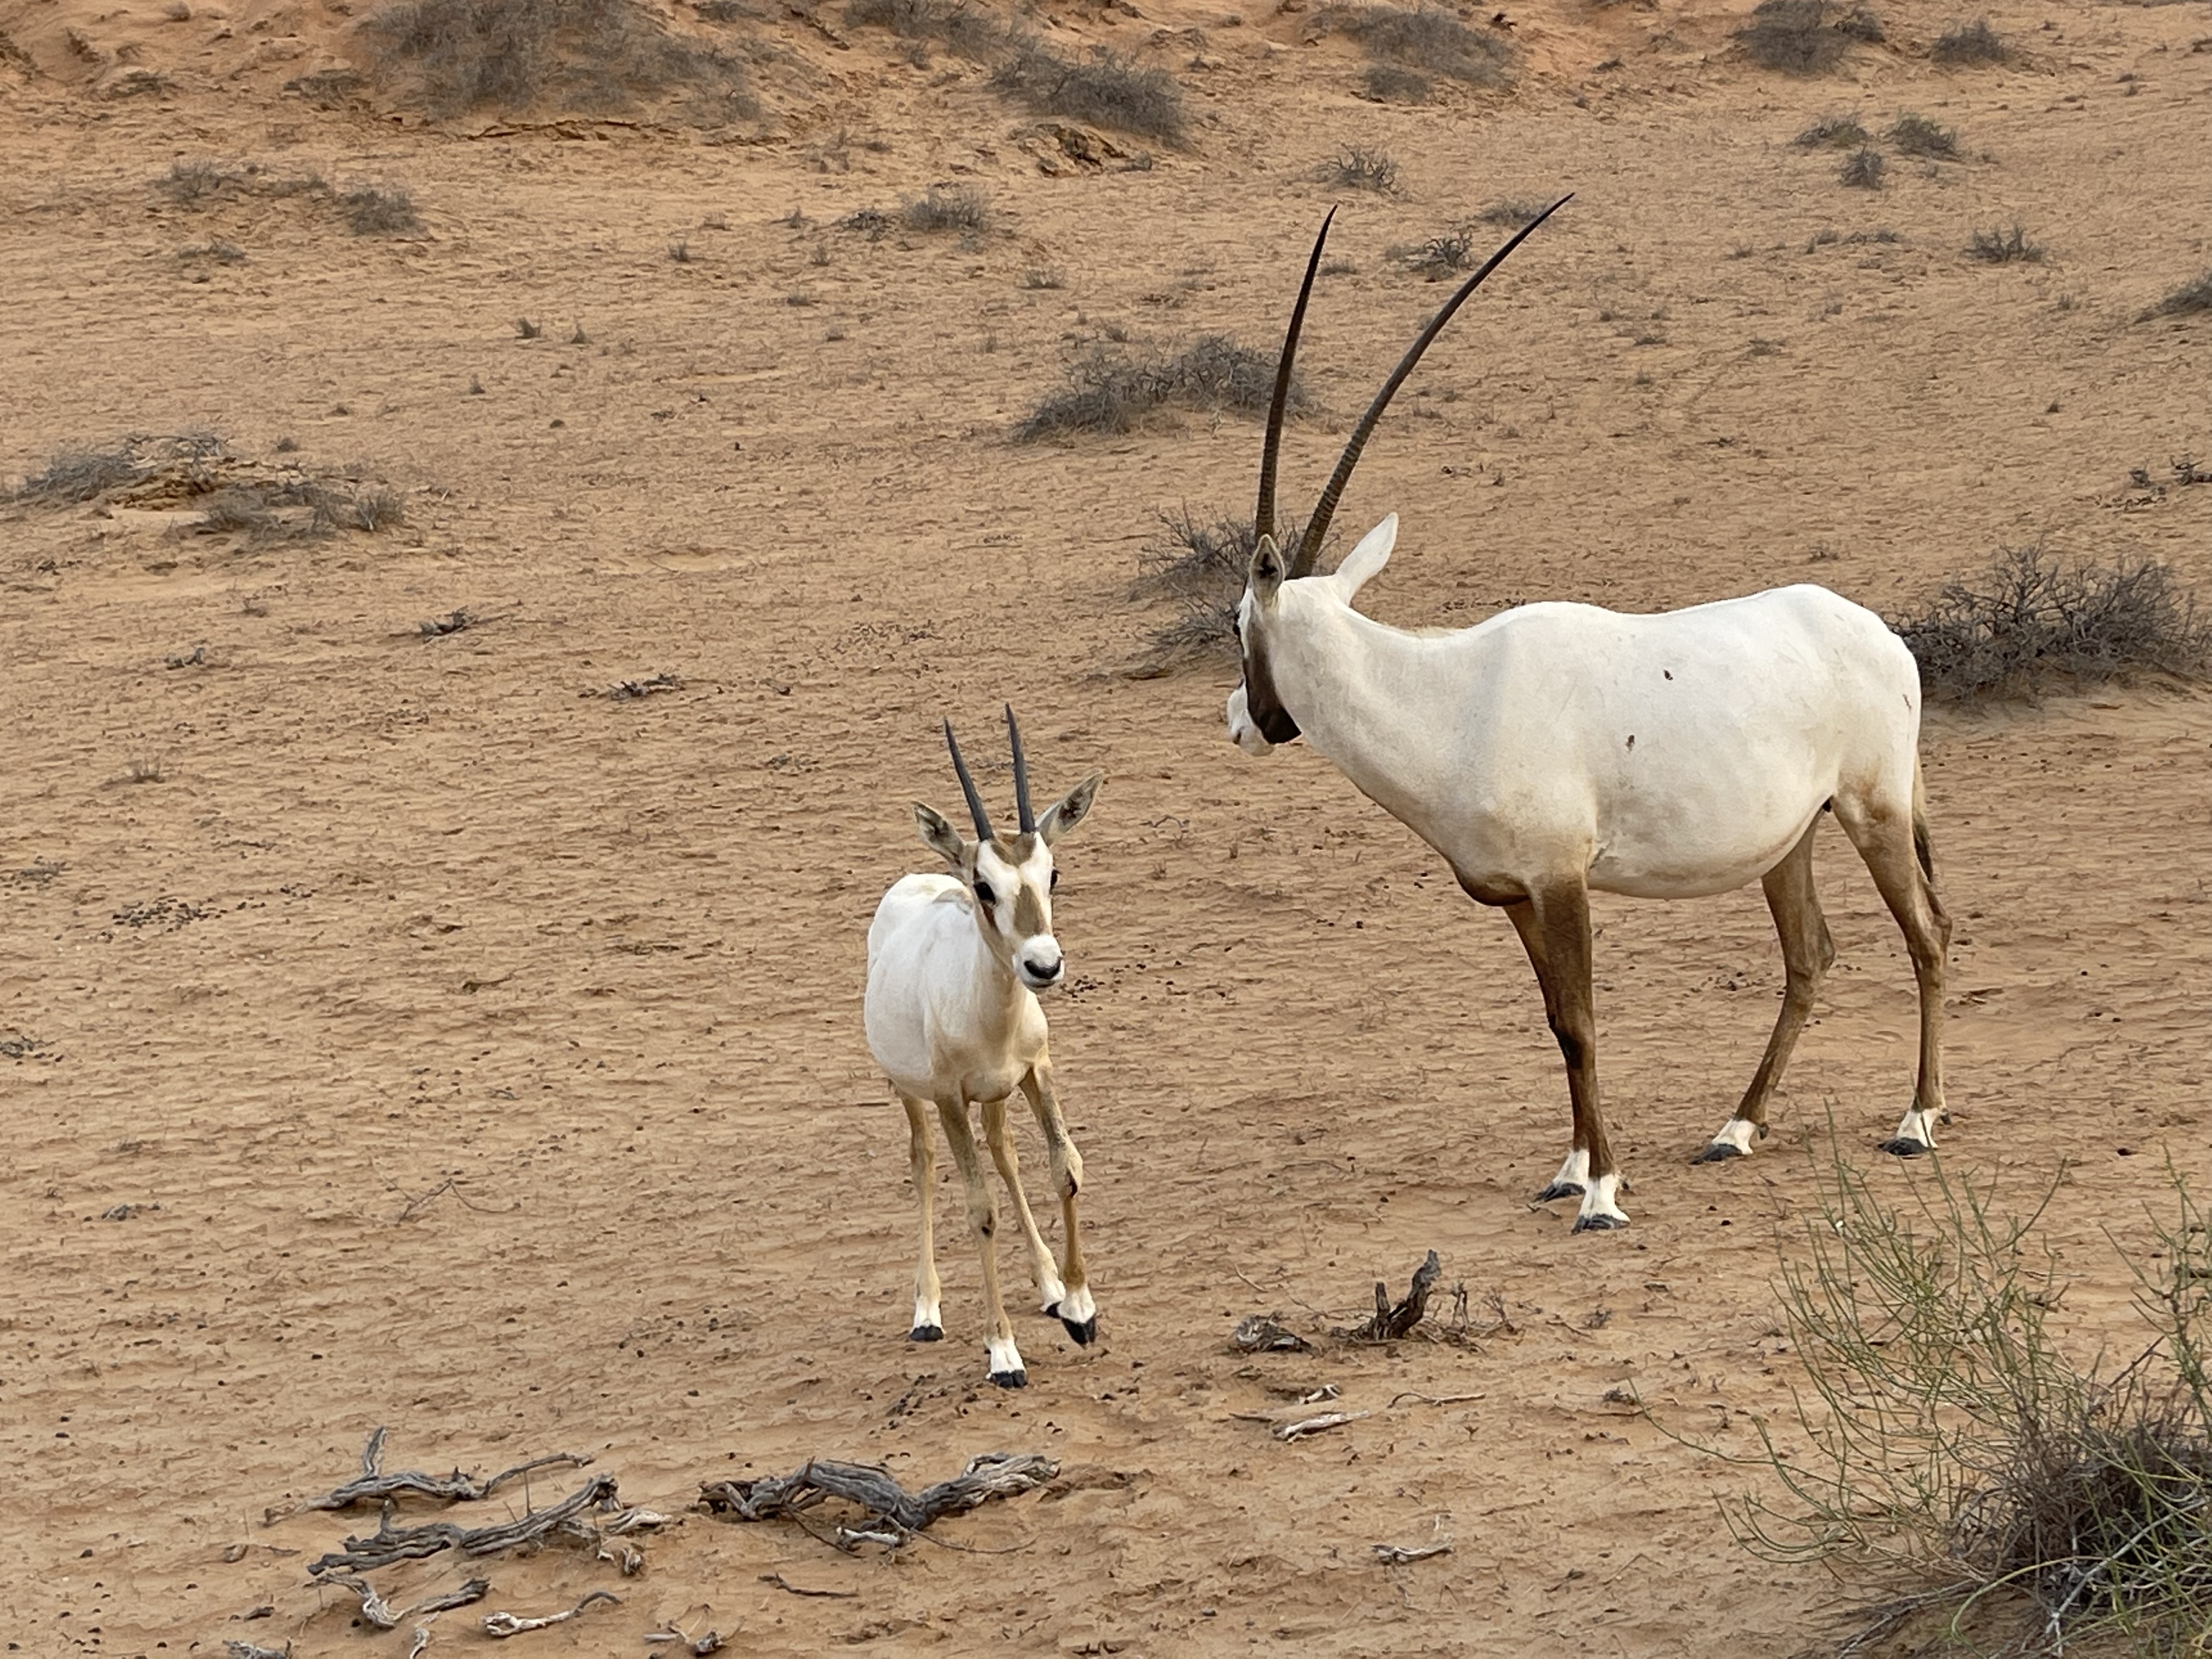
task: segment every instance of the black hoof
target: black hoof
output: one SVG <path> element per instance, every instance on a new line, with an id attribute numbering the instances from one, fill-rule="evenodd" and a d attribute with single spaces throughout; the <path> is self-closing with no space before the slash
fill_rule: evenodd
<path id="1" fill-rule="evenodd" d="M 1708 1145 L 1691 1159 L 1692 1165 L 1719 1162 L 1746 1156 L 1746 1152 L 1730 1143 L 1717 1141 Z"/>
<path id="2" fill-rule="evenodd" d="M 943 1331 L 941 1327 L 934 1325 L 917 1325 L 910 1330 L 908 1340 L 912 1342 L 934 1342 L 943 1340 Z"/>
<path id="3" fill-rule="evenodd" d="M 1624 1230 L 1629 1224 L 1625 1217 L 1600 1213 L 1578 1216 L 1571 1230 L 1575 1233 L 1589 1231 Z"/>
<path id="4" fill-rule="evenodd" d="M 1908 1137 L 1899 1136 L 1881 1143 L 1878 1150 L 1899 1158 L 1913 1158 L 1923 1155 L 1933 1149 L 1927 1144 Z"/>
<path id="5" fill-rule="evenodd" d="M 1095 1316 L 1091 1319 L 1079 1322 L 1062 1317 L 1060 1322 L 1070 1337 L 1079 1345 L 1087 1346 L 1095 1340 L 1097 1331 L 1097 1319 Z"/>
<path id="6" fill-rule="evenodd" d="M 1585 1188 L 1580 1183 L 1560 1182 L 1555 1181 L 1534 1196 L 1534 1202 L 1543 1203 L 1566 1198 L 1580 1198 L 1584 1194 Z"/>
<path id="7" fill-rule="evenodd" d="M 988 1379 L 990 1382 L 1002 1389 L 1010 1389 L 1025 1388 L 1027 1381 L 1025 1370 L 1017 1370 L 1012 1371 L 992 1373 Z"/>

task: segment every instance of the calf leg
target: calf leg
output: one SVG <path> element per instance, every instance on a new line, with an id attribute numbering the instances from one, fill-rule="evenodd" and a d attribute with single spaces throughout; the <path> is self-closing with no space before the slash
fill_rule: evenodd
<path id="1" fill-rule="evenodd" d="M 1005 1099 L 984 1103 L 981 1109 L 985 1139 L 998 1172 L 1012 1196 L 1031 1261 L 1033 1276 L 1046 1314 L 1054 1315 L 1066 1291 L 1028 1202 L 1019 1172 L 1018 1151 L 1007 1129 Z"/>
<path id="2" fill-rule="evenodd" d="M 1559 1045 L 1568 1076 L 1572 1115 L 1571 1150 L 1558 1176 L 1538 1197 L 1539 1202 L 1579 1194 L 1583 1200 L 1573 1231 L 1610 1230 L 1628 1224 L 1615 1200 L 1620 1182 L 1604 1128 L 1597 1085 L 1591 945 L 1587 889 L 1580 878 L 1533 890 L 1527 899 L 1506 904 L 1543 991 L 1547 1023 Z"/>
<path id="3" fill-rule="evenodd" d="M 1791 851 L 1764 877 L 1763 885 L 1784 954 L 1787 978 L 1782 1006 L 1761 1061 L 1735 1114 L 1692 1162 L 1707 1163 L 1749 1154 L 1753 1138 L 1765 1139 L 1768 1106 L 1811 1011 L 1818 988 L 1836 953 L 1813 884 L 1813 856 L 1817 817 Z"/>
<path id="4" fill-rule="evenodd" d="M 965 1186 L 968 1218 L 980 1250 L 986 1308 L 991 1334 L 988 1345 L 988 1379 L 1003 1388 L 1025 1387 L 1026 1375 L 1001 1298 L 995 1237 L 997 1218 L 995 1203 L 978 1157 L 964 1101 L 939 1101 L 939 1114 L 951 1150 Z"/>
<path id="5" fill-rule="evenodd" d="M 1064 1288 L 1055 1312 L 1073 1340 L 1087 1346 L 1096 1336 L 1097 1310 L 1080 1249 L 1077 1197 L 1083 1178 L 1083 1161 L 1067 1131 L 1056 1097 L 1049 1056 L 1041 1054 L 1021 1083 L 1046 1140 L 1053 1183 L 1063 1208 L 1064 1251 L 1060 1271 Z"/>
<path id="6" fill-rule="evenodd" d="M 921 1343 L 941 1340 L 941 1286 L 933 1260 L 933 1203 L 936 1183 L 934 1133 L 924 1103 L 902 1096 L 910 1130 L 910 1168 L 920 1212 L 921 1259 L 916 1271 L 914 1315 L 908 1339 Z"/>
<path id="7" fill-rule="evenodd" d="M 1924 822 L 1918 805 L 1917 781 L 1914 802 L 1887 806 L 1837 804 L 1837 818 L 1850 836 L 1905 937 L 1917 984 L 1919 1023 L 1918 1069 L 1914 1097 L 1894 1136 L 1881 1145 L 1882 1151 L 1905 1157 L 1920 1155 L 1934 1147 L 1933 1127 L 1946 1117 L 1942 1072 L 1941 1030 L 1945 967 L 1952 927 L 1933 883 Z"/>

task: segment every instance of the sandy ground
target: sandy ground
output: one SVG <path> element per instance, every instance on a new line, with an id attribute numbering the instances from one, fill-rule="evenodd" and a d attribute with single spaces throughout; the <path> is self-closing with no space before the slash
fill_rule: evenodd
<path id="1" fill-rule="evenodd" d="M 673 1620 L 750 1653 L 1796 1654 L 1832 1638 L 1833 1585 L 1740 1552 L 1715 1506 L 1759 1482 L 1668 1436 L 1749 1449 L 1747 1414 L 1786 1411 L 1793 1375 L 1771 1288 L 1777 1234 L 1809 1200 L 1827 1123 L 1869 1164 L 1909 1091 L 1913 1005 L 1901 944 L 1838 836 L 1819 855 L 1840 959 L 1759 1157 L 1689 1168 L 1754 1064 L 1782 976 L 1757 892 L 1680 906 L 1600 902 L 1601 1052 L 1635 1226 L 1584 1238 L 1528 1202 L 1565 1147 L 1564 1082 L 1511 930 L 1459 897 L 1437 859 L 1302 748 L 1253 763 L 1222 740 L 1230 668 L 1125 678 L 1160 616 L 1126 595 L 1163 508 L 1247 504 L 1258 434 L 1240 416 L 1027 448 L 1006 432 L 1103 327 L 1171 343 L 1216 328 L 1271 348 L 1340 142 L 1388 146 L 1403 189 L 1346 203 L 1304 359 L 1324 416 L 1293 428 L 1286 489 L 1301 511 L 1354 412 L 1439 293 L 1382 258 L 1501 198 L 1579 192 L 1454 326 L 1371 450 L 1339 522 L 1406 515 L 1396 559 L 1366 604 L 1393 622 L 1455 624 L 1539 596 L 1658 608 L 1809 578 L 1893 611 L 2012 542 L 2212 573 L 2212 490 L 2130 485 L 2207 449 L 2208 325 L 2136 319 L 2212 260 L 2197 217 L 2212 70 L 2202 8 L 2010 4 L 1990 14 L 2022 61 L 1947 74 L 1923 58 L 1950 8 L 1885 6 L 1893 41 L 1804 82 L 1753 70 L 1727 42 L 1741 7 L 1516 8 L 1531 69 L 1517 91 L 1407 111 L 1359 101 L 1351 49 L 1287 15 L 1180 6 L 1051 20 L 1179 66 L 1201 121 L 1149 171 L 1039 172 L 1040 139 L 965 67 L 778 18 L 790 85 L 747 143 L 670 128 L 441 129 L 283 96 L 283 80 L 343 55 L 344 7 L 270 7 L 179 22 L 60 0 L 3 0 L 0 24 L 43 72 L 0 67 L 0 477 L 28 475 L 65 445 L 205 428 L 253 464 L 367 465 L 410 491 L 404 529 L 264 544 L 88 507 L 0 508 L 7 759 L 0 768 L 0 1091 L 8 1116 L 0 1291 L 0 1632 L 22 1653 L 406 1652 L 306 1583 L 303 1563 L 374 1516 L 259 1517 L 348 1477 L 370 1428 L 390 1425 L 393 1467 L 493 1468 L 556 1449 L 592 1454 L 630 1501 L 684 1512 L 700 1481 L 846 1456 L 924 1483 L 988 1449 L 1048 1453 L 1064 1479 L 888 1557 L 688 1513 L 630 1582 L 576 1550 L 492 1561 L 492 1607 L 544 1614 L 604 1586 L 624 1600 L 519 1643 L 539 1656 L 627 1654 Z M 1950 1164 L 2023 1199 L 2059 1180 L 2048 1224 L 2083 1342 L 2126 1335 L 2127 1268 L 2174 1163 L 2209 1180 L 2203 1100 L 2212 701 L 2146 688 L 1929 722 L 1928 792 L 1954 915 Z M 957 804 L 934 722 L 964 721 L 996 799 L 1008 777 L 987 733 L 1001 698 L 1021 708 L 1041 793 L 1106 770 L 1097 813 L 1063 848 L 1059 921 L 1075 984 L 1050 1007 L 1062 1090 L 1091 1171 L 1085 1212 L 1103 1340 L 1086 1352 L 1025 1310 L 1026 1392 L 983 1388 L 974 1255 L 947 1232 L 945 1345 L 905 1344 L 913 1248 L 903 1134 L 859 1030 L 864 926 L 883 887 L 921 861 L 906 803 Z M 1470 1295 L 1480 1340 L 1251 1358 L 1225 1342 L 1244 1313 L 1338 1323 L 1434 1249 Z M 313 197 L 177 206 L 153 182 L 191 158 L 410 189 L 425 229 L 357 239 Z M 1967 156 L 1857 192 L 1789 140 L 1814 116 L 1855 106 L 1873 125 L 1913 107 L 1959 129 Z M 833 228 L 946 178 L 984 185 L 1000 224 L 979 241 Z M 1328 1383 L 1366 1419 L 1291 1446 L 1253 1421 Z M 1962 256 L 1969 231 L 2019 217 L 2049 257 L 1995 269 Z M 383 1575 L 403 1605 L 471 1571 L 435 1562 Z M 1444 1536 L 1452 1554 L 1389 1569 L 1370 1547 Z M 666 672 L 683 689 L 629 702 L 586 693 Z M 447 1614 L 430 1651 L 482 1646 L 471 1613 Z M 167 91 L 106 96 L 131 66 L 173 71 Z M 425 639 L 416 623 L 460 606 L 482 626 Z"/>

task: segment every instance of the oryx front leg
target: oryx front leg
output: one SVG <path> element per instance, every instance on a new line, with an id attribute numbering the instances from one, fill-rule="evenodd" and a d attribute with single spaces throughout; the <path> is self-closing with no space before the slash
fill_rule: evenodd
<path id="1" fill-rule="evenodd" d="M 1543 994 L 1547 1023 L 1559 1045 L 1568 1076 L 1572 1117 L 1571 1151 L 1558 1176 L 1538 1196 L 1538 1202 L 1578 1194 L 1583 1199 L 1573 1231 L 1610 1230 L 1626 1226 L 1628 1219 L 1616 1202 L 1620 1181 L 1604 1130 L 1597 1085 L 1591 941 L 1586 886 L 1578 879 L 1537 890 L 1527 899 L 1505 905 L 1528 955 Z"/>
<path id="2" fill-rule="evenodd" d="M 1001 1297 L 995 1236 L 997 1222 L 996 1205 L 978 1155 L 964 1103 L 957 1100 L 938 1102 L 939 1116 L 955 1162 L 964 1183 L 968 1218 L 980 1251 L 986 1311 L 991 1333 L 988 1341 L 988 1380 L 1003 1388 L 1019 1388 L 1026 1385 L 1026 1374 Z"/>
<path id="3" fill-rule="evenodd" d="M 1813 884 L 1813 855 L 1817 816 L 1790 854 L 1763 878 L 1763 885 L 1784 954 L 1787 978 L 1782 1006 L 1761 1062 L 1734 1115 L 1692 1162 L 1702 1164 L 1750 1154 L 1753 1140 L 1766 1136 L 1768 1107 L 1811 1011 L 1820 985 L 1836 953 Z"/>
<path id="4" fill-rule="evenodd" d="M 1067 1131 L 1055 1095 L 1049 1058 L 1041 1054 L 1021 1083 L 1046 1140 L 1053 1182 L 1062 1205 L 1065 1242 L 1060 1272 L 1064 1290 L 1056 1307 L 1047 1310 L 1056 1314 L 1073 1340 L 1088 1346 L 1097 1336 L 1097 1309 L 1080 1251 L 1077 1196 L 1083 1180 L 1083 1161 Z"/>
<path id="5" fill-rule="evenodd" d="M 933 1130 L 924 1103 L 902 1096 L 910 1129 L 910 1169 L 920 1212 L 920 1260 L 916 1273 L 914 1314 L 908 1336 L 915 1342 L 933 1342 L 942 1339 L 940 1281 L 933 1261 L 933 1203 L 936 1182 Z"/>
<path id="6" fill-rule="evenodd" d="M 1017 1149 L 1007 1129 L 1005 1100 L 985 1102 L 981 1107 L 985 1139 L 1001 1179 L 1011 1195 L 1030 1257 L 1033 1277 L 1041 1298 L 1042 1312 L 1054 1316 L 1066 1291 L 1035 1219 L 1021 1181 Z"/>

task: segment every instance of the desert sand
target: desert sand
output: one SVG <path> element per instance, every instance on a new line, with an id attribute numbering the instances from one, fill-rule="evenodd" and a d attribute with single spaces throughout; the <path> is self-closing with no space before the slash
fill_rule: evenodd
<path id="1" fill-rule="evenodd" d="M 576 1548 L 380 1574 L 401 1605 L 486 1571 L 492 1597 L 434 1626 L 430 1653 L 483 1650 L 478 1613 L 550 1613 L 602 1587 L 623 1599 L 513 1644 L 531 1656 L 629 1654 L 674 1623 L 748 1653 L 1785 1655 L 1832 1646 L 1843 1594 L 1818 1567 L 1765 1565 L 1731 1542 L 1719 1505 L 1766 1487 L 1677 1437 L 1744 1454 L 1793 1397 L 1773 1276 L 1834 1133 L 1902 1201 L 1928 1170 L 1877 1158 L 1911 1087 L 1912 981 L 1896 930 L 1832 827 L 1818 860 L 1839 957 L 1757 1157 L 1690 1167 L 1751 1074 L 1783 978 L 1760 896 L 1597 907 L 1601 1057 L 1633 1227 L 1571 1237 L 1571 1206 L 1530 1206 L 1566 1145 L 1565 1082 L 1510 927 L 1460 896 L 1438 859 L 1301 746 L 1254 762 L 1224 740 L 1233 662 L 1131 677 L 1164 611 L 1128 593 L 1164 509 L 1249 510 L 1258 423 L 1192 412 L 1124 434 L 1020 446 L 1009 430 L 1105 330 L 1169 347 L 1217 330 L 1272 353 L 1315 222 L 1343 201 L 1302 360 L 1318 412 L 1290 430 L 1285 504 L 1303 514 L 1346 429 L 1443 289 L 1385 257 L 1506 200 L 1577 194 L 1463 313 L 1399 401 L 1339 514 L 1348 536 L 1400 511 L 1398 553 L 1363 604 L 1400 624 L 1455 626 L 1538 597 L 1654 610 L 1809 579 L 1892 614 L 2014 544 L 2212 574 L 2212 489 L 2130 483 L 2211 447 L 2212 321 L 2139 314 L 2204 269 L 2212 27 L 2200 5 L 1996 4 L 2011 62 L 1946 70 L 1924 47 L 1966 12 L 1929 0 L 1881 7 L 1890 40 L 1808 79 L 1757 69 L 1731 39 L 1747 3 L 1512 4 L 1516 84 L 1401 107 L 1360 97 L 1358 50 L 1296 8 L 1161 0 L 1033 19 L 1064 46 L 1109 43 L 1176 71 L 1194 117 L 1182 149 L 1103 133 L 1125 159 L 1085 167 L 969 65 L 801 2 L 754 18 L 756 120 L 427 118 L 374 91 L 324 109 L 286 84 L 353 61 L 356 16 L 338 3 L 0 0 L 0 480 L 130 434 L 217 433 L 239 468 L 354 469 L 405 493 L 404 525 L 312 538 L 207 533 L 189 501 L 0 505 L 7 760 L 0 768 L 1 1455 L 0 1635 L 23 1654 L 406 1653 L 303 1566 L 374 1515 L 262 1516 L 347 1479 L 379 1424 L 394 1468 L 493 1469 L 556 1450 L 590 1455 L 629 1501 L 678 1515 L 634 1579 Z M 1940 875 L 1954 916 L 1948 1166 L 2048 1211 L 2084 1349 L 2130 1335 L 2128 1253 L 2170 1206 L 2166 1161 L 2204 1183 L 2212 700 L 2142 684 L 1928 720 L 1926 769 Z M 959 805 L 936 722 L 962 722 L 999 811 L 1012 786 L 992 726 L 1004 699 L 1021 710 L 1041 799 L 1102 767 L 1098 808 L 1061 849 L 1057 922 L 1073 983 L 1049 1006 L 1060 1088 L 1079 1145 L 1101 1341 L 1084 1351 L 1035 1312 L 1010 1249 L 1028 1389 L 985 1388 L 975 1260 L 945 1194 L 945 1343 L 907 1344 L 914 1231 L 902 1123 L 861 1041 L 864 931 L 881 890 L 926 861 L 908 803 Z M 988 1450 L 1048 1454 L 1062 1477 L 890 1553 L 693 1512 L 699 1483 L 841 1456 L 924 1484 Z M 1958 131 L 1961 160 L 1905 161 L 1869 192 L 1791 139 L 1824 113 L 1916 110 Z M 320 198 L 254 189 L 182 205 L 158 181 L 198 161 L 410 192 L 419 229 L 356 236 Z M 1357 1349 L 1328 1339 L 1434 1249 L 1469 1297 L 1470 1337 Z M 995 224 L 978 238 L 839 228 L 948 180 L 987 190 Z M 1315 169 L 1352 141 L 1398 160 L 1396 193 L 1345 193 Z M 1265 1426 L 1327 1384 L 1362 1421 L 1289 1445 Z M 1239 1354 L 1228 1333 L 1261 1312 L 1316 1339 L 1310 1355 Z M 2048 251 L 2040 263 L 1974 263 L 1969 234 L 2017 220 Z M 1446 1538 L 1450 1554 L 1385 1567 L 1371 1547 Z M 520 1514 L 515 1491 L 447 1518 Z"/>

